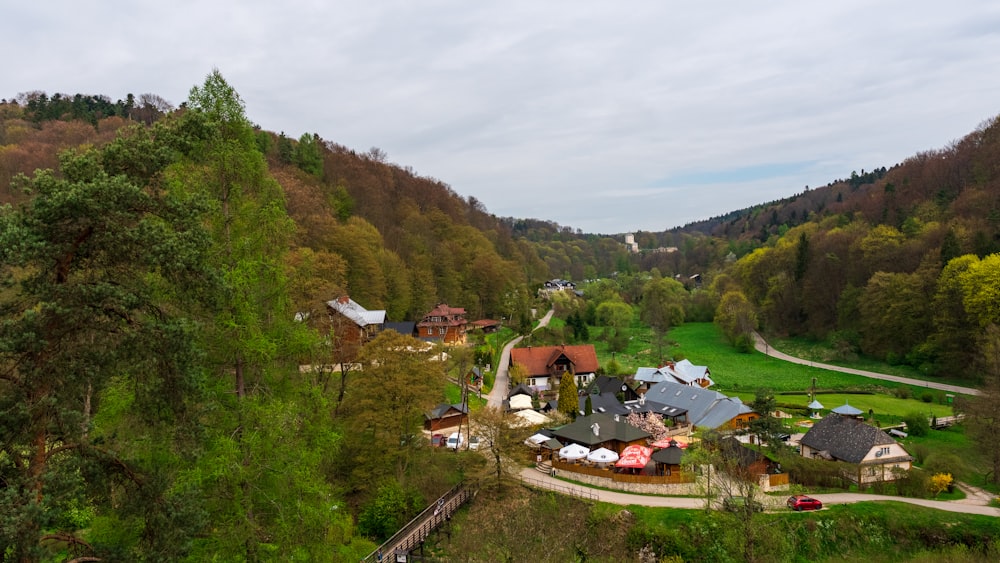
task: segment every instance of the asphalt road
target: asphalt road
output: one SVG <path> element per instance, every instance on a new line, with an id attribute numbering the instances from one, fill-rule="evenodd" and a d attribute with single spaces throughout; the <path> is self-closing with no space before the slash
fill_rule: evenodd
<path id="1" fill-rule="evenodd" d="M 802 365 L 828 370 L 841 372 L 876 379 L 896 382 L 954 393 L 970 395 L 980 395 L 979 389 L 903 377 L 832 365 L 794 357 L 774 349 L 759 334 L 754 333 L 756 350 L 770 357 Z"/>
<path id="2" fill-rule="evenodd" d="M 493 387 L 488 396 L 488 407 L 502 408 L 503 401 L 507 398 L 507 394 L 509 390 L 509 365 L 511 349 L 519 343 L 523 338 L 523 336 L 518 336 L 506 344 L 503 349 L 496 371 L 496 375 Z M 537 330 L 547 325 L 554 314 L 554 310 L 550 309 L 540 320 L 538 326 L 532 330 Z"/>
<path id="3" fill-rule="evenodd" d="M 554 478 L 531 467 L 523 469 L 519 475 L 530 485 L 566 493 L 568 489 L 578 489 L 596 497 L 599 501 L 614 504 L 672 508 L 697 509 L 704 508 L 706 499 L 691 497 L 649 496 L 592 488 L 582 484 L 573 484 Z M 907 503 L 951 512 L 975 514 L 1000 517 L 1000 510 L 987 505 L 991 498 L 989 493 L 962 484 L 958 485 L 966 491 L 967 498 L 956 501 L 941 501 L 902 497 L 852 493 L 839 493 L 810 495 L 828 505 L 875 501 L 891 501 Z M 769 496 L 765 498 L 770 501 L 767 505 L 769 510 L 786 510 L 783 496 Z"/>

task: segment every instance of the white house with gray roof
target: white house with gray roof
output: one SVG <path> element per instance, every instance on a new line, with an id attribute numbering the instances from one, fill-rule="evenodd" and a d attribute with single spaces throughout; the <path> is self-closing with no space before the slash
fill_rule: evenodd
<path id="1" fill-rule="evenodd" d="M 668 362 L 660 368 L 640 367 L 633 377 L 635 381 L 640 381 L 650 385 L 666 381 L 671 381 L 689 386 L 707 388 L 714 384 L 708 366 L 696 366 L 686 359 L 676 362 Z"/>
<path id="2" fill-rule="evenodd" d="M 893 480 L 910 469 L 913 458 L 897 441 L 884 431 L 868 424 L 854 416 L 831 414 L 818 421 L 800 440 L 801 456 L 857 464 L 857 473 L 849 476 L 856 482 L 865 483 Z"/>

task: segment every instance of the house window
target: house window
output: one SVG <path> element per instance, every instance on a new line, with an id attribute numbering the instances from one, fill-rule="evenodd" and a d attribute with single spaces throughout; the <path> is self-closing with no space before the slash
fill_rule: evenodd
<path id="1" fill-rule="evenodd" d="M 890 447 L 886 446 L 881 449 L 881 453 L 884 455 L 889 454 L 890 450 Z"/>
<path id="2" fill-rule="evenodd" d="M 428 336 L 432 336 L 433 334 L 433 327 L 428 327 L 427 330 L 427 334 Z"/>
<path id="3" fill-rule="evenodd" d="M 439 335 L 445 335 L 446 331 L 445 327 L 439 327 Z"/>

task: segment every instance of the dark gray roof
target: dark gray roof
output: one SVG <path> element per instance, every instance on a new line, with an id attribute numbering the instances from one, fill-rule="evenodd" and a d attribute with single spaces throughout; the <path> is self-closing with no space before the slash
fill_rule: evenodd
<path id="1" fill-rule="evenodd" d="M 579 411 L 581 414 L 585 413 L 585 407 L 587 398 L 591 398 L 592 413 L 599 414 L 614 415 L 616 414 L 624 416 L 629 412 L 618 400 L 614 393 L 605 393 L 598 395 L 584 395 L 579 398 Z"/>
<path id="2" fill-rule="evenodd" d="M 680 447 L 674 446 L 655 451 L 652 455 L 653 460 L 659 463 L 670 465 L 680 465 L 683 451 Z"/>
<path id="3" fill-rule="evenodd" d="M 468 414 L 467 408 L 464 408 L 462 404 L 453 404 L 441 403 L 433 409 L 425 414 L 425 418 L 430 419 L 436 419 L 440 418 L 451 409 L 454 409 L 463 414 Z"/>
<path id="4" fill-rule="evenodd" d="M 861 415 L 864 413 L 861 410 L 851 406 L 847 402 L 845 404 L 833 409 L 832 408 L 832 412 L 839 415 L 854 416 Z"/>
<path id="5" fill-rule="evenodd" d="M 587 416 L 580 416 L 574 422 L 553 431 L 554 435 L 565 443 L 572 442 L 587 446 L 599 444 L 614 440 L 625 442 L 630 442 L 650 437 L 649 433 L 628 424 L 622 419 L 615 421 L 614 417 L 598 413 Z M 595 435 L 591 427 L 594 423 L 598 424 L 599 434 Z"/>
<path id="6" fill-rule="evenodd" d="M 530 396 L 534 396 L 534 393 L 531 388 L 522 383 L 521 383 L 516 386 L 512 388 L 508 395 L 508 398 L 520 394 L 522 394 Z"/>
<path id="7" fill-rule="evenodd" d="M 404 322 L 386 322 L 383 326 L 383 330 L 393 330 L 403 335 L 412 336 L 416 334 L 416 330 L 415 327 L 416 323 L 411 321 Z"/>
<path id="8" fill-rule="evenodd" d="M 737 397 L 729 397 L 719 392 L 669 381 L 665 381 L 653 385 L 645 394 L 647 404 L 653 402 L 661 405 L 660 412 L 667 416 L 677 416 L 667 412 L 663 407 L 682 409 L 686 409 L 688 413 L 688 420 L 696 426 L 709 429 L 717 428 L 727 423 L 740 414 L 752 412 L 752 410 Z"/>
<path id="9" fill-rule="evenodd" d="M 622 390 L 621 389 L 622 385 L 627 384 L 621 379 L 616 377 L 612 377 L 604 375 L 598 375 L 587 387 L 587 392 L 593 394 L 616 393 Z"/>
<path id="10" fill-rule="evenodd" d="M 884 431 L 852 417 L 831 414 L 825 417 L 815 424 L 800 440 L 801 444 L 817 451 L 827 451 L 834 459 L 851 463 L 860 463 L 872 448 L 879 445 L 885 445 L 896 444 L 895 440 Z"/>

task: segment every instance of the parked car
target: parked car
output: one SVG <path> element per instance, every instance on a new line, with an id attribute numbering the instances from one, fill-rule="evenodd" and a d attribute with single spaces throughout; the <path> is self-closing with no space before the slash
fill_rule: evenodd
<path id="1" fill-rule="evenodd" d="M 817 510 L 822 509 L 823 506 L 821 501 L 805 495 L 790 496 L 786 503 L 788 507 L 796 511 L 809 510 Z"/>
<path id="2" fill-rule="evenodd" d="M 461 433 L 452 433 L 448 438 L 446 443 L 446 447 L 450 449 L 457 449 L 461 447 L 465 442 L 464 438 Z"/>
<path id="3" fill-rule="evenodd" d="M 480 446 L 480 438 L 477 436 L 470 436 L 468 444 L 468 450 L 478 450 Z"/>
<path id="4" fill-rule="evenodd" d="M 441 434 L 436 433 L 432 435 L 431 442 L 432 447 L 440 447 L 445 445 L 445 437 Z"/>
<path id="5" fill-rule="evenodd" d="M 724 511 L 733 512 L 744 511 L 749 505 L 751 512 L 762 512 L 764 509 L 763 505 L 758 501 L 741 496 L 725 497 L 722 504 Z"/>

